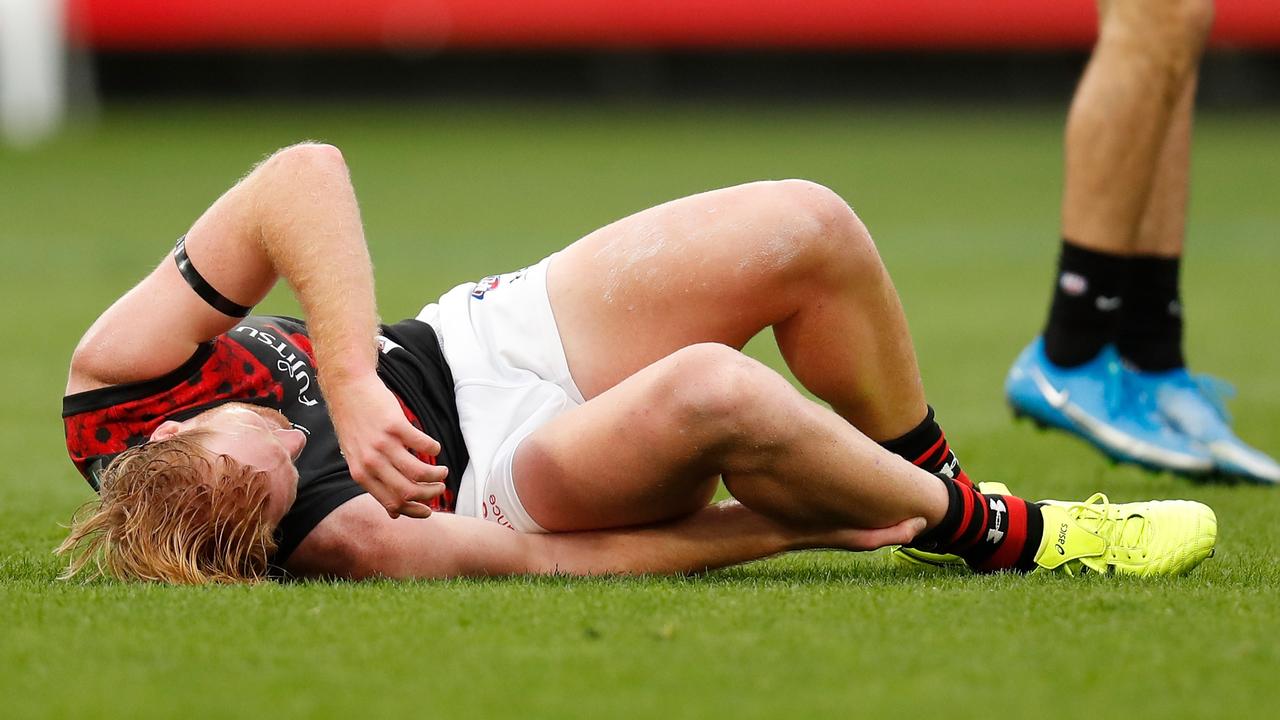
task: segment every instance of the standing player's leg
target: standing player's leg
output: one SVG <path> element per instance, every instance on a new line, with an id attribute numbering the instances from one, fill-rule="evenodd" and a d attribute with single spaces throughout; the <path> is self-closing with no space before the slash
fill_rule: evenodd
<path id="1" fill-rule="evenodd" d="M 1073 245 L 1096 252 L 1127 255 L 1135 252 L 1135 241 L 1153 190 L 1153 182 L 1174 121 L 1175 110 L 1186 103 L 1213 14 L 1212 0 L 1127 0 L 1100 4 L 1100 35 L 1069 111 L 1065 136 L 1065 175 L 1062 217 L 1062 235 Z M 1178 143 L 1175 137 L 1168 155 L 1176 163 Z"/>
<path id="2" fill-rule="evenodd" d="M 1135 253 L 1151 250 L 1164 255 L 1180 252 L 1185 218 L 1187 163 L 1196 68 L 1212 18 L 1212 0 L 1134 0 L 1100 4 L 1100 36 L 1074 99 L 1067 123 L 1061 249 L 1056 286 L 1045 332 L 1022 353 L 1011 370 L 1005 388 L 1015 412 L 1080 435 L 1116 459 L 1185 472 L 1205 472 L 1213 465 L 1203 448 L 1170 427 L 1150 403 L 1125 392 L 1123 369 L 1113 346 L 1132 286 Z"/>
<path id="3" fill-rule="evenodd" d="M 1184 244 L 1189 194 L 1190 155 L 1197 79 L 1194 69 L 1182 89 L 1160 152 L 1150 194 L 1128 252 L 1124 282 L 1120 290 L 1124 302 L 1117 314 L 1114 341 L 1121 357 L 1139 368 L 1154 371 L 1183 367 L 1183 325 L 1178 280 Z"/>
<path id="4" fill-rule="evenodd" d="M 1206 375 L 1192 376 L 1187 370 L 1183 347 L 1183 318 L 1180 277 L 1188 204 L 1190 159 L 1196 80 L 1194 72 L 1185 85 L 1167 133 L 1148 202 L 1138 230 L 1128 268 L 1115 340 L 1128 392 L 1139 398 L 1138 405 L 1154 404 L 1163 419 L 1206 450 L 1217 472 L 1263 482 L 1280 483 L 1280 463 L 1237 438 L 1223 407 L 1223 394 L 1231 394 L 1229 383 Z"/>

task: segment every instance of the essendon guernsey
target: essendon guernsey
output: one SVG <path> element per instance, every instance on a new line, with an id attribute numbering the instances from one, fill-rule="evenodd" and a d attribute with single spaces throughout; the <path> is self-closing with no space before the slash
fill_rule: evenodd
<path id="1" fill-rule="evenodd" d="M 68 451 L 74 464 L 96 490 L 100 471 L 120 452 L 145 441 L 164 420 L 182 421 L 223 403 L 234 401 L 261 405 L 278 410 L 307 435 L 308 441 L 296 463 L 300 475 L 296 501 L 276 531 L 279 547 L 273 563 L 280 567 L 302 540 L 330 511 L 363 492 L 350 476 L 318 384 L 313 350 L 303 321 L 280 316 L 251 316 L 228 332 L 201 346 L 185 364 L 164 376 L 152 380 L 92 390 L 63 398 L 63 415 Z M 422 459 L 450 467 L 446 494 L 433 503 L 435 509 L 452 510 L 468 456 L 459 427 L 452 377 L 431 327 L 414 319 L 381 327 L 378 375 L 398 399 L 409 421 L 442 444 L 439 457 Z"/>

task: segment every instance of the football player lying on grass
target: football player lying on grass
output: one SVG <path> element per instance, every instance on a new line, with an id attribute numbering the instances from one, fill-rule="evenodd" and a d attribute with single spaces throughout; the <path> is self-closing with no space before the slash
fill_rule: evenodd
<path id="1" fill-rule="evenodd" d="M 343 156 L 331 146 L 304 143 L 275 153 L 211 206 L 156 269 L 103 313 L 83 337 L 72 358 L 63 415 L 70 458 L 101 495 L 78 513 L 61 551 L 72 556 L 68 572 L 180 583 L 254 580 L 272 575 L 399 578 L 538 573 L 586 574 L 695 572 L 804 548 L 863 550 L 901 544 L 900 558 L 991 571 L 1089 571 L 1157 575 L 1186 573 L 1212 553 L 1217 521 L 1209 507 L 1184 501 L 1112 504 L 1101 494 L 1081 503 L 1026 502 L 997 485 L 975 486 L 960 467 L 927 403 L 899 299 L 866 229 L 844 201 L 820 185 L 798 180 L 754 183 L 675 200 L 608 225 L 531 267 L 455 287 L 413 319 L 379 326 L 361 219 Z M 749 339 L 769 326 L 797 379 L 832 409 L 808 400 L 782 376 L 739 352 Z M 248 314 L 281 277 L 291 284 L 307 320 Z M 709 505 L 721 479 L 736 501 Z"/>

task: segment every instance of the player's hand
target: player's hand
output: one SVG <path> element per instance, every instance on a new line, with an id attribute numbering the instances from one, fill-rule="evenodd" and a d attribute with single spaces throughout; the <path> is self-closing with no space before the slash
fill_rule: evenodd
<path id="1" fill-rule="evenodd" d="M 893 545 L 907 545 L 926 528 L 925 518 L 913 517 L 889 527 L 876 529 L 844 529 L 834 532 L 834 537 L 829 539 L 831 547 L 837 547 L 853 551 L 867 551 Z"/>
<path id="2" fill-rule="evenodd" d="M 353 479 L 378 500 L 392 519 L 402 515 L 418 518 L 428 517 L 431 511 L 427 503 L 445 493 L 443 481 L 449 472 L 446 467 L 422 462 L 411 450 L 425 456 L 437 456 L 440 451 L 440 443 L 412 425 L 405 416 L 398 401 L 375 374 L 325 385 L 325 390 L 330 414 Z"/>

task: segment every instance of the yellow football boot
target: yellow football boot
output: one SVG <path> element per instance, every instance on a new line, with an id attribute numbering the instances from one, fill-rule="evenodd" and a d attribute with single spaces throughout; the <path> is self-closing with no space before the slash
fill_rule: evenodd
<path id="1" fill-rule="evenodd" d="M 932 553 L 904 546 L 898 546 L 891 549 L 890 558 L 898 564 L 907 567 L 931 567 L 950 570 L 965 571 L 970 571 L 969 567 L 961 557 L 951 554 Z M 994 482 L 984 482 L 978 484 L 978 491 L 985 495 L 1011 495 L 1009 488 L 1002 483 Z"/>
<path id="2" fill-rule="evenodd" d="M 1090 572 L 1143 576 L 1184 575 L 1213 554 L 1217 535 L 1217 518 L 1210 508 L 1198 502 L 1179 500 L 1112 504 L 1104 494 L 1097 493 L 1084 502 L 1043 501 L 1040 505 L 1044 523 L 1043 537 L 1035 558 L 1038 572 L 1064 572 L 1073 576 Z"/>

